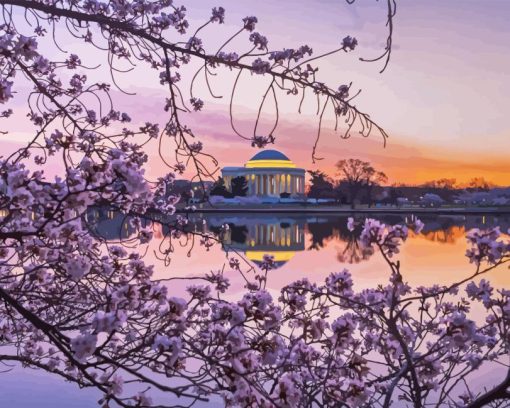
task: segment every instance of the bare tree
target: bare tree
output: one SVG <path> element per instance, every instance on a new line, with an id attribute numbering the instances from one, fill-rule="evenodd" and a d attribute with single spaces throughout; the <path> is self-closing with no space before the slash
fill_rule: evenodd
<path id="1" fill-rule="evenodd" d="M 340 178 L 340 182 L 346 183 L 349 191 L 349 198 L 351 203 L 351 207 L 355 209 L 355 203 L 359 196 L 359 194 L 362 190 L 366 190 L 368 204 L 371 205 L 372 201 L 372 195 L 373 187 L 387 181 L 387 176 L 382 172 L 375 169 L 369 162 L 358 159 L 346 159 L 338 161 L 336 165 Z"/>

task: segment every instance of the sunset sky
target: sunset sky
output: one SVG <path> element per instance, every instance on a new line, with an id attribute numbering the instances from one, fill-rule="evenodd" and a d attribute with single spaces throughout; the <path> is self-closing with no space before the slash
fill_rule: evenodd
<path id="1" fill-rule="evenodd" d="M 315 51 L 333 49 L 344 35 L 350 34 L 358 38 L 360 46 L 354 53 L 333 56 L 322 62 L 321 67 L 324 81 L 333 84 L 353 82 L 353 89 L 361 88 L 364 92 L 356 99 L 356 105 L 376 119 L 391 135 L 385 150 L 379 138 L 341 140 L 331 132 L 319 146 L 319 155 L 325 159 L 317 165 L 331 173 L 336 160 L 346 157 L 358 157 L 368 159 L 386 171 L 392 181 L 419 182 L 438 177 L 454 177 L 461 181 L 480 175 L 500 184 L 510 185 L 510 166 L 508 158 L 510 147 L 510 127 L 507 109 L 510 105 L 510 24 L 510 1 L 442 0 L 423 1 L 407 0 L 399 2 L 395 21 L 394 48 L 390 65 L 383 74 L 378 74 L 382 64 L 359 62 L 358 57 L 375 57 L 382 51 L 385 38 L 385 2 L 357 1 L 352 7 L 340 0 L 306 2 L 261 0 L 256 2 L 232 1 L 224 3 L 231 21 L 242 17 L 248 10 L 259 17 L 259 30 L 270 38 L 270 45 L 290 47 L 305 43 L 313 47 Z M 311 114 L 297 117 L 289 112 L 278 131 L 276 147 L 286 153 L 298 164 L 306 168 L 313 168 L 310 152 L 319 119 Z M 215 139 L 222 142 L 211 146 L 224 164 L 234 165 L 252 156 L 252 149 L 240 147 L 234 156 L 227 147 L 232 146 L 228 126 Z M 289 101 L 290 111 L 296 107 L 294 101 Z"/>
<path id="2" fill-rule="evenodd" d="M 276 145 L 271 147 L 282 151 L 299 166 L 308 169 L 321 168 L 333 176 L 335 163 L 342 158 L 356 157 L 368 160 L 388 174 L 391 182 L 416 183 L 442 177 L 452 177 L 462 182 L 479 175 L 500 185 L 510 185 L 510 167 L 508 157 L 510 146 L 510 125 L 507 119 L 510 105 L 510 0 L 403 0 L 398 3 L 392 58 L 386 72 L 379 74 L 382 62 L 368 63 L 359 61 L 359 57 L 372 58 L 382 53 L 386 37 L 386 7 L 384 1 L 360 0 L 350 6 L 343 0 L 316 0 L 312 1 L 272 0 L 202 0 L 179 2 L 186 5 L 191 25 L 197 27 L 209 17 L 211 8 L 220 5 L 225 6 L 227 19 L 224 26 L 214 26 L 201 36 L 210 53 L 241 26 L 241 18 L 254 14 L 260 19 L 256 30 L 269 37 L 269 49 L 293 48 L 307 43 L 318 54 L 338 47 L 343 37 L 350 34 L 358 39 L 359 47 L 352 53 L 342 53 L 326 58 L 319 63 L 319 79 L 334 87 L 352 82 L 352 91 L 363 90 L 354 102 L 359 109 L 370 114 L 391 136 L 385 149 L 381 139 L 375 134 L 367 139 L 359 137 L 343 140 L 333 132 L 331 123 L 326 122 L 317 155 L 325 159 L 312 164 L 311 153 L 318 125 L 313 98 L 307 103 L 303 115 L 296 114 L 299 98 L 282 96 L 280 100 L 280 125 L 276 131 Z M 227 105 L 234 75 L 226 71 L 213 80 L 213 87 L 224 99 L 209 98 L 203 81 L 197 83 L 195 94 L 206 101 L 205 111 L 185 117 L 186 122 L 204 143 L 205 149 L 219 160 L 219 166 L 241 165 L 257 152 L 248 143 L 235 136 L 230 126 Z M 166 94 L 158 82 L 157 73 L 143 65 L 119 80 L 125 90 L 138 93 L 133 98 L 114 93 L 118 108 L 127 110 L 137 124 L 150 120 L 164 123 L 167 115 L 162 108 Z M 262 79 L 247 76 L 241 83 L 235 102 L 236 125 L 250 134 L 263 87 Z M 4 145 L 15 144 L 28 139 L 32 132 L 24 117 L 26 110 L 7 121 L 16 130 L 4 138 Z M 99 57 L 75 40 L 69 39 L 64 45 L 97 62 Z M 157 176 L 166 171 L 157 160 L 156 150 L 152 146 L 149 176 Z M 226 51 L 246 49 L 248 33 L 243 33 L 243 38 Z M 27 109 L 22 90 L 17 89 L 16 106 Z M 264 118 L 267 127 L 273 114 L 270 106 Z"/>

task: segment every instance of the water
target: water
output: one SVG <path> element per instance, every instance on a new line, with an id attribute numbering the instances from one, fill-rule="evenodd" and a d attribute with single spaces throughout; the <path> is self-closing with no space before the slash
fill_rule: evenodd
<path id="1" fill-rule="evenodd" d="M 155 225 L 157 239 L 150 248 L 146 256 L 155 263 L 158 277 L 203 275 L 211 270 L 224 268 L 233 283 L 230 294 L 235 297 L 244 291 L 244 281 L 237 272 L 229 271 L 228 258 L 235 257 L 240 259 L 243 271 L 255 273 L 264 254 L 273 255 L 278 267 L 268 274 L 267 289 L 277 292 L 288 283 L 304 277 L 317 282 L 322 281 L 332 272 L 347 268 L 352 272 L 357 288 L 374 287 L 388 279 L 388 269 L 381 255 L 360 245 L 359 238 L 361 226 L 351 233 L 347 228 L 347 216 L 279 214 L 272 216 L 262 215 L 195 214 L 189 217 L 189 229 L 196 233 L 214 233 L 219 241 L 206 251 L 195 238 L 193 246 L 189 238 L 173 241 L 170 266 L 164 266 L 156 255 L 160 250 L 168 248 L 168 231 L 160 225 Z M 420 218 L 426 225 L 420 234 L 410 234 L 397 257 L 401 262 L 403 275 L 411 285 L 429 285 L 435 283 L 447 283 L 467 276 L 475 270 L 464 255 L 468 246 L 465 238 L 466 232 L 473 228 L 486 228 L 500 226 L 503 232 L 510 228 L 510 216 L 480 215 L 427 215 Z M 389 214 L 375 217 L 388 224 L 409 222 L 414 215 Z M 502 267 L 489 276 L 497 287 L 509 286 L 510 278 Z M 223 224 L 228 224 L 229 228 L 223 236 L 217 236 Z M 367 216 L 359 214 L 354 219 L 361 221 Z"/>
<path id="2" fill-rule="evenodd" d="M 170 292 L 183 297 L 185 288 L 190 282 L 187 278 L 201 276 L 212 270 L 224 269 L 232 284 L 226 296 L 233 300 L 239 299 L 245 291 L 246 282 L 254 277 L 264 254 L 274 255 L 278 267 L 268 273 L 266 288 L 276 296 L 281 288 L 292 281 L 306 277 L 312 281 L 321 282 L 332 272 L 347 268 L 352 272 L 356 289 L 376 286 L 387 281 L 389 273 L 386 265 L 379 253 L 362 248 L 359 242 L 360 226 L 352 233 L 347 228 L 347 216 L 292 214 L 258 215 L 197 214 L 189 216 L 188 230 L 195 233 L 176 238 L 169 237 L 169 228 L 158 222 L 152 223 L 156 238 L 144 249 L 146 262 L 155 264 L 155 279 L 185 278 L 180 280 L 169 281 Z M 449 283 L 468 276 L 475 270 L 464 255 L 467 247 L 465 235 L 472 228 L 484 228 L 499 226 L 506 232 L 510 226 L 510 216 L 482 215 L 428 215 L 420 217 L 426 225 L 420 234 L 411 234 L 398 255 L 404 277 L 412 286 Z M 36 406 L 57 408 L 72 407 L 96 407 L 100 394 L 90 390 L 80 390 L 76 386 L 44 373 L 16 368 L 12 373 L 3 374 L 0 393 L 9 406 L 24 408 Z M 94 223 L 94 232 L 110 241 L 133 238 L 135 231 L 129 225 L 129 218 L 102 208 L 89 214 L 89 221 Z M 510 276 L 507 268 L 500 268 L 487 275 L 495 287 L 510 287 Z M 391 225 L 409 221 L 413 214 L 383 215 L 375 217 Z M 215 242 L 209 249 L 200 245 L 200 235 L 214 234 Z M 232 256 L 240 259 L 242 274 L 229 268 L 229 260 Z M 491 385 L 491 376 L 480 371 L 480 381 Z M 229 224 L 227 233 L 220 233 L 223 224 Z M 359 214 L 354 217 L 360 221 L 365 217 Z M 126 244 L 136 249 L 135 241 Z M 31 389 L 30 393 L 19 392 L 22 389 Z M 175 223 L 175 216 L 165 220 Z M 171 252 L 164 254 L 171 247 Z"/>

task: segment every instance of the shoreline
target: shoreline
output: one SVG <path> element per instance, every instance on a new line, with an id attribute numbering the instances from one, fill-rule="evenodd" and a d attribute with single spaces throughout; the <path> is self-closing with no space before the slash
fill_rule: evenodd
<path id="1" fill-rule="evenodd" d="M 247 208 L 237 207 L 219 207 L 213 208 L 209 207 L 207 208 L 196 208 L 195 210 L 177 209 L 175 213 L 183 213 L 187 214 L 198 213 L 242 213 L 246 214 L 257 213 L 261 214 L 284 213 L 298 213 L 337 214 L 352 214 L 361 213 L 365 214 L 369 213 L 380 214 L 408 214 L 467 215 L 482 215 L 486 214 L 497 215 L 510 215 L 510 208 L 499 208 L 495 207 L 479 208 L 384 208 L 343 208 L 327 207 L 323 208 L 313 207 L 293 207 L 289 208 L 275 207 L 253 207 Z"/>

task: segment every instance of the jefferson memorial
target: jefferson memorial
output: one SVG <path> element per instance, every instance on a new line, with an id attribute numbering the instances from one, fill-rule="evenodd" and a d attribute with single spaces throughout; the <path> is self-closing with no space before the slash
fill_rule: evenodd
<path id="1" fill-rule="evenodd" d="M 305 170 L 297 167 L 290 159 L 280 152 L 275 150 L 265 150 L 258 153 L 245 163 L 244 167 L 223 167 L 222 174 L 227 190 L 231 188 L 231 183 L 233 178 L 241 176 L 246 178 L 248 186 L 247 196 L 265 196 L 280 197 L 280 193 L 287 193 L 293 196 L 303 195 L 305 190 Z"/>

